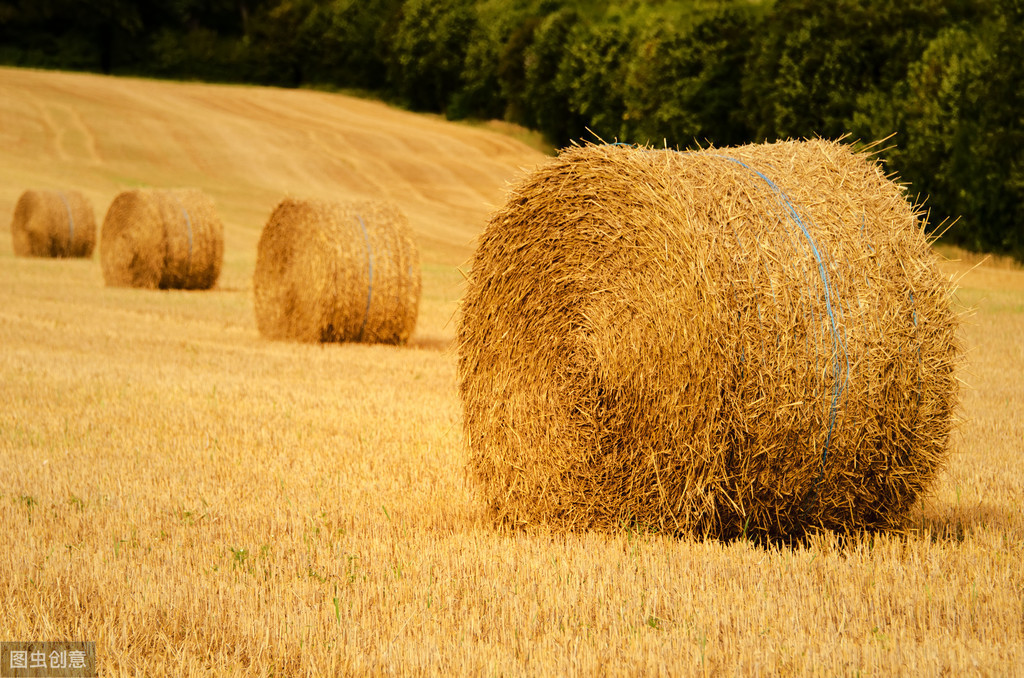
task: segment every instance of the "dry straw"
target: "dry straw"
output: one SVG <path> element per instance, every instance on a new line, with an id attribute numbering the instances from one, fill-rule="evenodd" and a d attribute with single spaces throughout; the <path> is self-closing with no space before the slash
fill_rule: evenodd
<path id="1" fill-rule="evenodd" d="M 60 257 L 90 257 L 96 242 L 96 225 L 93 207 L 85 197 L 77 191 L 60 191 L 28 190 L 21 195 L 16 205 L 11 226 L 14 253 L 19 256 Z"/>
<path id="2" fill-rule="evenodd" d="M 939 274 L 918 212 L 872 158 L 839 143 L 816 140 L 684 152 L 615 146 L 572 147 L 525 179 L 491 220 L 476 251 L 459 326 L 459 377 L 473 472 L 496 519 L 508 524 L 544 524 L 567 528 L 610 528 L 621 525 L 724 538 L 742 535 L 795 536 L 812 529 L 895 528 L 944 463 L 956 398 L 957 318 L 951 308 L 952 285 Z"/>
<path id="3" fill-rule="evenodd" d="M 286 198 L 274 209 L 259 240 L 254 280 L 255 310 L 258 328 L 267 338 L 319 342 L 363 341 L 396 344 L 405 343 L 413 332 L 417 318 L 421 284 L 418 253 L 405 216 L 394 206 L 378 202 L 342 203 Z"/>
<path id="4" fill-rule="evenodd" d="M 169 190 L 138 189 L 121 192 L 108 209 L 101 232 L 101 260 L 105 282 L 109 286 L 170 289 L 209 289 L 217 282 L 222 264 L 224 241 L 223 225 L 218 216 L 213 201 L 201 191 L 193 189 Z"/>

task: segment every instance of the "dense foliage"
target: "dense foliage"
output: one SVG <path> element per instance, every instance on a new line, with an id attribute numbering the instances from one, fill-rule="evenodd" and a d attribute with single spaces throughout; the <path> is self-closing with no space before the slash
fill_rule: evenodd
<path id="1" fill-rule="evenodd" d="M 816 135 L 876 140 L 895 134 L 883 156 L 927 203 L 934 224 L 960 217 L 949 238 L 971 248 L 1008 253 L 1024 259 L 1024 55 L 1024 0 L 924 0 L 912 4 L 883 0 L 763 0 L 263 0 L 0 0 L 0 63 L 283 86 L 317 86 L 362 90 L 416 110 L 443 112 L 450 117 L 504 118 L 539 130 L 558 146 L 582 137 L 684 147 L 711 142 L 719 145 Z"/>

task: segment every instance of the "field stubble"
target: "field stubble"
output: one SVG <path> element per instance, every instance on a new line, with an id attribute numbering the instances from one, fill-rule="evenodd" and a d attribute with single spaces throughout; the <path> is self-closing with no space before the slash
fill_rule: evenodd
<path id="1" fill-rule="evenodd" d="M 667 673 L 957 674 L 1008 675 L 1021 666 L 1024 635 L 1021 390 L 1024 272 L 975 272 L 987 289 L 965 288 L 959 296 L 978 308 L 964 328 L 970 349 L 963 423 L 949 466 L 907 536 L 820 537 L 795 548 L 680 540 L 627 532 L 574 534 L 500 532 L 488 527 L 467 479 L 452 351 L 439 344 L 401 350 L 364 345 L 313 346 L 263 341 L 251 321 L 250 291 L 144 292 L 104 288 L 90 263 L 14 260 L 5 244 L 0 247 L 0 335 L 4 404 L 0 419 L 0 527 L 7 545 L 0 556 L 0 633 L 4 638 L 95 639 L 104 674 L 173 675 L 395 673 Z M 452 299 L 426 298 L 425 324 L 444 338 Z M 439 268 L 425 270 L 425 290 L 458 285 Z"/>
<path id="2" fill-rule="evenodd" d="M 1024 271 L 981 267 L 967 277 L 958 298 L 974 310 L 962 329 L 968 350 L 961 424 L 948 465 L 906 535 L 817 536 L 797 546 L 702 542 L 625 531 L 571 534 L 499 531 L 488 525 L 465 469 L 466 460 L 451 343 L 461 278 L 452 265 L 466 254 L 448 222 L 432 225 L 424 266 L 420 322 L 408 348 L 360 345 L 313 346 L 263 340 L 254 326 L 250 280 L 257 229 L 245 230 L 242 208 L 227 210 L 229 256 L 220 288 L 206 293 L 104 288 L 98 262 L 14 259 L 7 231 L 0 232 L 0 601 L 0 640 L 91 640 L 97 643 L 101 675 L 338 675 L 344 674 L 569 675 L 1012 675 L 1024 666 L 1024 419 L 1024 341 Z M 110 145 L 98 134 L 87 162 L 109 162 Z M 226 89 L 254 101 L 272 95 Z M 61 157 L 75 151 L 65 134 Z M 60 172 L 86 172 L 70 161 Z M 443 257 L 440 242 L 457 242 Z"/>

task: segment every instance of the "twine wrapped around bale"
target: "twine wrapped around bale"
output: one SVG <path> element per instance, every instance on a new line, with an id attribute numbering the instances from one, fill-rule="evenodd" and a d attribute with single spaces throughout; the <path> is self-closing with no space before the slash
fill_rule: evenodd
<path id="1" fill-rule="evenodd" d="M 419 258 L 406 217 L 393 205 L 378 202 L 342 203 L 286 198 L 275 208 L 261 234 L 254 277 L 255 311 L 259 331 L 268 338 L 316 342 L 342 342 L 347 341 L 404 344 L 412 334 L 416 322 L 421 289 Z"/>
<path id="2" fill-rule="evenodd" d="M 223 259 L 224 237 L 223 226 L 212 200 L 199 189 L 164 190 L 154 189 L 136 189 L 123 192 L 116 197 L 106 213 L 101 234 L 101 260 L 105 282 L 109 286 L 169 289 L 210 289 L 218 279 Z"/>
<path id="3" fill-rule="evenodd" d="M 940 276 L 918 212 L 872 158 L 839 143 L 815 140 L 685 152 L 616 146 L 573 147 L 523 181 L 491 220 L 476 251 L 458 328 L 460 389 L 471 456 L 470 467 L 495 518 L 507 524 L 543 524 L 570 529 L 633 526 L 675 533 L 727 538 L 741 535 L 796 536 L 810 529 L 883 529 L 899 527 L 944 460 L 957 396 L 958 320 L 951 308 L 952 284 Z"/>
<path id="4" fill-rule="evenodd" d="M 57 257 L 62 258 L 77 257 L 86 258 L 91 257 L 96 241 L 96 223 L 92 205 L 81 193 L 74 191 L 28 190 L 21 195 L 16 205 L 11 226 L 14 254 L 20 256 Z"/>

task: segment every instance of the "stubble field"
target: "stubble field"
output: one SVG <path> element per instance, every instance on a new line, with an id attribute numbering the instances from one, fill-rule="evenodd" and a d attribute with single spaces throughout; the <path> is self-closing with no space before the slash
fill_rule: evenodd
<path id="1" fill-rule="evenodd" d="M 572 534 L 498 531 L 488 523 L 468 477 L 452 345 L 463 266 L 491 208 L 501 203 L 506 185 L 544 156 L 507 135 L 389 109 L 376 103 L 316 92 L 181 84 L 0 68 L 0 634 L 0 640 L 95 640 L 101 675 L 829 675 L 1016 675 L 1024 666 L 1024 270 L 947 263 L 946 274 L 963 277 L 957 303 L 972 311 L 964 320 L 963 418 L 948 465 L 904 535 L 819 536 L 793 547 L 695 541 L 629 532 Z M 259 231 L 283 196 L 392 199 L 409 215 L 423 258 L 424 294 L 418 327 L 408 347 L 291 344 L 264 340 L 254 326 L 251 280 Z M 217 289 L 206 293 L 104 288 L 99 261 L 14 258 L 8 223 L 18 196 L 26 188 L 76 188 L 92 200 L 99 220 L 118 191 L 136 186 L 204 188 L 215 200 L 226 227 L 225 266 Z"/>

